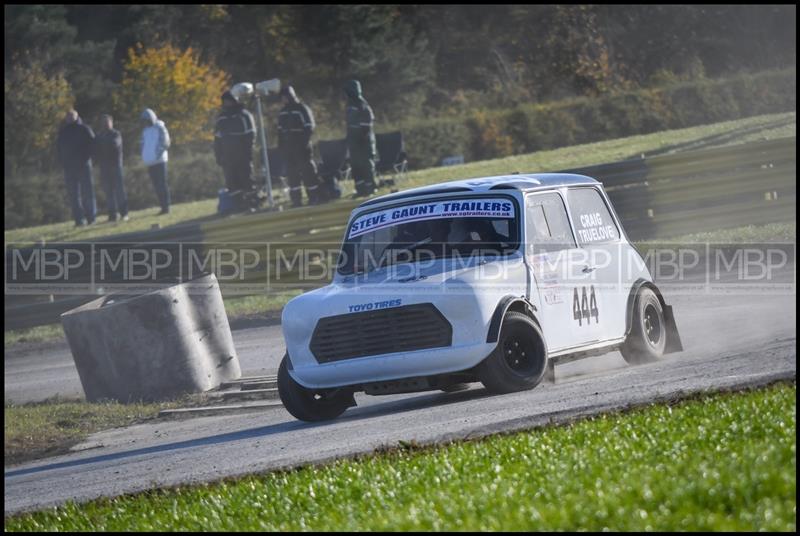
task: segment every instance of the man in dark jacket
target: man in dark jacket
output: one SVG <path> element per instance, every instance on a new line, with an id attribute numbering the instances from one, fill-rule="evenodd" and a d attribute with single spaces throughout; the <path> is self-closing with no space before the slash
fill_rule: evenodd
<path id="1" fill-rule="evenodd" d="M 293 206 L 298 207 L 302 205 L 302 185 L 305 186 L 307 196 L 310 204 L 315 204 L 324 201 L 321 190 L 316 165 L 313 158 L 313 151 L 311 139 L 315 126 L 314 118 L 310 108 L 299 100 L 292 86 L 288 85 L 282 89 L 281 94 L 285 104 L 278 116 L 279 145 L 286 167 L 286 172 L 290 189 L 290 195 Z"/>
<path id="2" fill-rule="evenodd" d="M 70 110 L 67 114 L 57 136 L 57 148 L 59 161 L 63 168 L 66 185 L 76 226 L 81 226 L 94 223 L 96 215 L 95 197 L 91 173 L 91 158 L 94 138 L 94 134 L 90 127 L 83 124 L 76 110 Z"/>
<path id="3" fill-rule="evenodd" d="M 252 153 L 255 136 L 255 128 L 253 116 L 243 105 L 239 103 L 230 91 L 226 91 L 221 97 L 222 107 L 215 124 L 214 153 L 217 164 L 222 167 L 225 178 L 226 186 L 230 192 L 238 191 L 249 192 L 256 188 L 252 172 Z"/>
<path id="4" fill-rule="evenodd" d="M 375 167 L 376 145 L 374 130 L 374 115 L 372 109 L 362 95 L 360 82 L 356 80 L 351 80 L 346 83 L 344 90 L 347 98 L 346 120 L 347 130 L 347 140 L 352 174 L 354 179 L 357 196 L 364 196 L 372 194 L 376 190 L 375 177 Z"/>
<path id="5" fill-rule="evenodd" d="M 102 115 L 101 120 L 101 127 L 95 139 L 94 153 L 95 161 L 100 167 L 100 177 L 106 194 L 109 218 L 109 222 L 118 221 L 121 217 L 123 221 L 129 221 L 127 199 L 123 181 L 123 161 L 122 138 L 120 132 L 113 128 L 113 118 L 109 115 Z"/>

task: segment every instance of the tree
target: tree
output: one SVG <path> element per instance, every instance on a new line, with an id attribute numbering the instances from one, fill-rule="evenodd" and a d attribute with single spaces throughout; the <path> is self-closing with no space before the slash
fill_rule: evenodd
<path id="1" fill-rule="evenodd" d="M 551 69 L 556 75 L 571 80 L 575 88 L 582 94 L 596 95 L 624 88 L 626 83 L 619 70 L 603 32 L 604 27 L 598 21 L 598 7 L 582 5 L 555 6 L 553 21 L 548 37 L 547 45 L 552 58 Z"/>
<path id="2" fill-rule="evenodd" d="M 427 37 L 422 30 L 423 23 L 415 9 L 410 6 L 370 5 L 322 5 L 299 11 L 298 28 L 304 29 L 307 36 L 303 44 L 307 50 L 317 79 L 322 78 L 330 81 L 319 89 L 325 91 L 324 98 L 341 115 L 343 98 L 342 87 L 347 78 L 355 78 L 361 81 L 367 99 L 375 111 L 378 120 L 398 120 L 423 113 L 424 98 L 435 77 L 433 52 Z"/>
<path id="3" fill-rule="evenodd" d="M 15 5 L 6 7 L 5 38 L 5 50 L 6 70 L 21 58 L 34 58 L 47 73 L 61 72 L 71 87 L 75 98 L 74 105 L 84 118 L 92 122 L 99 114 L 108 112 L 109 97 L 114 85 L 110 78 L 113 63 L 114 39 L 90 40 L 82 39 L 78 30 L 69 22 L 69 13 L 73 6 L 43 5 Z"/>
<path id="4" fill-rule="evenodd" d="M 211 140 L 213 129 L 209 127 L 214 113 L 219 107 L 219 98 L 228 86 L 228 74 L 214 66 L 200 62 L 197 52 L 190 47 L 183 51 L 171 45 L 165 45 L 158 48 L 146 48 L 139 46 L 130 49 L 119 90 L 114 97 L 114 106 L 127 131 L 135 131 L 141 112 L 146 108 L 152 108 L 166 123 L 174 141 L 179 143 L 200 140 Z"/>
<path id="5" fill-rule="evenodd" d="M 58 221 L 68 216 L 68 203 L 64 203 L 64 195 L 61 181 L 42 172 L 55 163 L 55 140 L 58 127 L 63 116 L 73 103 L 73 92 L 62 73 L 48 74 L 39 62 L 34 60 L 24 61 L 17 60 L 12 68 L 6 70 L 4 82 L 5 113 L 4 128 L 5 171 L 4 188 L 5 227 L 9 228 L 34 222 Z"/>
<path id="6" fill-rule="evenodd" d="M 19 61 L 5 74 L 4 85 L 5 110 L 4 129 L 4 142 L 6 173 L 13 173 L 26 166 L 36 167 L 41 170 L 47 163 L 52 162 L 55 135 L 61 119 L 74 102 L 73 91 L 61 72 L 49 76 L 39 61 L 32 60 L 28 62 Z"/>

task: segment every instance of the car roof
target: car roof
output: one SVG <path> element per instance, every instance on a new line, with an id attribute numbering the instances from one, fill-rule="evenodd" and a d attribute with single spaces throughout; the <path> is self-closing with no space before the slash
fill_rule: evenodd
<path id="1" fill-rule="evenodd" d="M 517 190 L 525 192 L 535 190 L 541 190 L 554 189 L 567 186 L 586 185 L 600 185 L 601 183 L 590 177 L 582 175 L 567 173 L 535 173 L 533 174 L 515 174 L 475 178 L 452 181 L 421 187 L 384 195 L 364 202 L 359 207 L 370 206 L 396 200 L 431 195 L 450 193 L 469 192 L 479 193 L 500 190 Z"/>

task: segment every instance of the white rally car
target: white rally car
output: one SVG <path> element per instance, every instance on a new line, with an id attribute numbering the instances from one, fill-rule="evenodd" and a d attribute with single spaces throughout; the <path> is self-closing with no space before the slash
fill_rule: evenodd
<path id="1" fill-rule="evenodd" d="M 374 395 L 433 390 L 453 391 L 463 388 L 465 383 L 480 381 L 490 392 L 505 393 L 534 388 L 544 377 L 554 378 L 554 365 L 619 349 L 629 364 L 656 361 L 665 353 L 682 349 L 674 318 L 641 257 L 628 240 L 601 184 L 592 178 L 571 174 L 512 175 L 457 181 L 390 194 L 362 203 L 350 217 L 332 283 L 292 299 L 283 310 L 282 325 L 287 351 L 278 371 L 278 390 L 284 406 L 296 418 L 310 422 L 335 418 L 355 403 L 356 391 Z"/>

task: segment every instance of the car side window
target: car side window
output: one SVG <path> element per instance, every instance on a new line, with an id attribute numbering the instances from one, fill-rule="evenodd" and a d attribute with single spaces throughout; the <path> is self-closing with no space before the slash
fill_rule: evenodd
<path id="1" fill-rule="evenodd" d="M 593 188 L 576 188 L 568 191 L 568 196 L 571 217 L 575 226 L 576 236 L 581 245 L 603 244 L 619 240 L 620 233 L 599 191 Z"/>
<path id="2" fill-rule="evenodd" d="M 557 193 L 534 194 L 526 197 L 526 224 L 527 238 L 526 251 L 531 255 L 568 249 L 575 248 L 576 244 L 573 237 L 563 201 Z"/>

